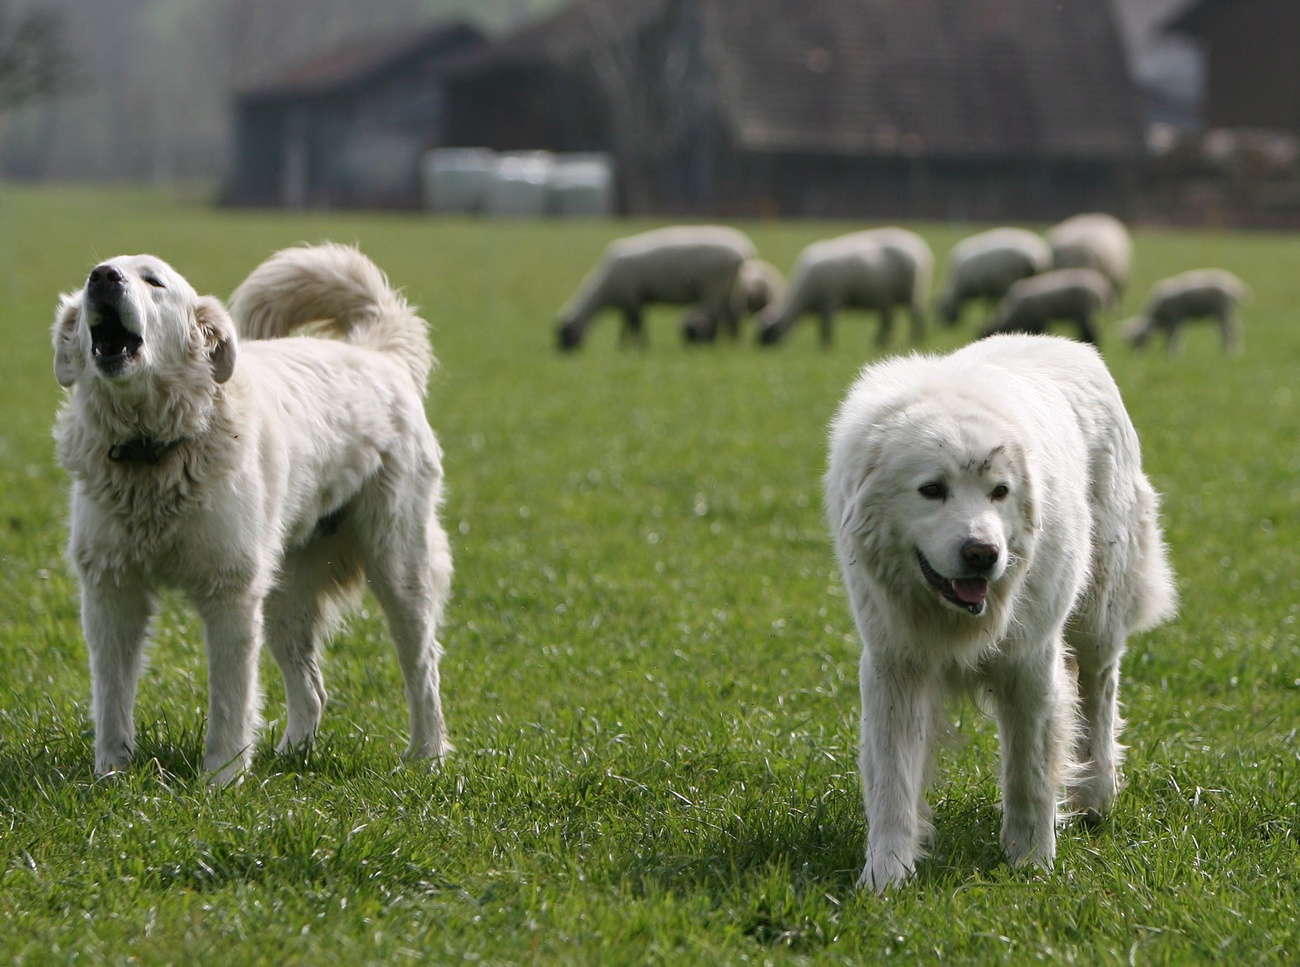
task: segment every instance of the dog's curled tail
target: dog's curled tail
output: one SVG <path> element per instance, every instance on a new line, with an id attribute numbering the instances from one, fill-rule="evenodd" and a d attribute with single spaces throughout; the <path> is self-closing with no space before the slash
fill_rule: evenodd
<path id="1" fill-rule="evenodd" d="M 288 336 L 306 325 L 354 344 L 395 355 L 404 362 L 422 395 L 426 390 L 428 377 L 436 362 L 429 342 L 428 325 L 392 286 L 384 273 L 356 247 L 333 243 L 286 248 L 276 253 L 256 268 L 232 294 L 228 304 L 242 339 L 272 339 Z"/>

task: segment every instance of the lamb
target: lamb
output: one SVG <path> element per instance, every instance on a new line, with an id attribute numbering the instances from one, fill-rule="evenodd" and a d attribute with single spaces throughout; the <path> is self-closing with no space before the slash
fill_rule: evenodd
<path id="1" fill-rule="evenodd" d="M 746 317 L 758 314 L 781 299 L 784 292 L 785 282 L 779 270 L 768 261 L 758 258 L 745 259 L 737 275 L 732 292 L 730 319 L 731 324 L 727 333 L 733 340 L 738 337 L 741 324 Z M 690 342 L 706 342 L 715 340 L 719 332 L 715 321 L 702 312 L 692 311 L 683 326 L 684 335 Z"/>
<path id="2" fill-rule="evenodd" d="M 831 345 L 833 316 L 842 308 L 855 308 L 879 312 L 881 319 L 878 342 L 883 343 L 887 340 L 895 298 L 890 265 L 884 249 L 878 242 L 859 233 L 811 243 L 799 255 L 791 272 L 788 287 L 780 302 L 770 306 L 758 317 L 759 342 L 768 346 L 783 339 L 791 327 L 806 313 L 818 313 L 820 317 L 820 338 L 823 346 Z"/>
<path id="3" fill-rule="evenodd" d="M 1152 287 L 1142 312 L 1124 325 L 1126 334 L 1136 349 L 1144 347 L 1151 336 L 1158 331 L 1165 333 L 1168 354 L 1173 356 L 1179 348 L 1182 324 L 1188 321 L 1207 318 L 1217 321 L 1221 329 L 1224 350 L 1230 354 L 1239 350 L 1241 325 L 1236 312 L 1237 306 L 1251 296 L 1250 290 L 1242 280 L 1228 271 L 1219 269 L 1200 269 L 1190 271 L 1159 281 Z"/>
<path id="4" fill-rule="evenodd" d="M 948 325 L 955 325 L 959 320 L 964 304 L 971 300 L 982 299 L 992 303 L 1001 299 L 1016 281 L 1048 270 L 1052 264 L 1052 252 L 1048 243 L 1038 234 L 1022 228 L 1000 227 L 961 239 L 948 254 L 945 288 L 939 299 L 938 313 Z"/>
<path id="5" fill-rule="evenodd" d="M 1047 240 L 1052 250 L 1054 268 L 1092 268 L 1104 274 L 1110 281 L 1116 293 L 1122 293 L 1127 285 L 1132 259 L 1132 243 L 1129 233 L 1122 222 L 1109 214 L 1078 214 L 1061 222 L 1047 232 Z"/>
<path id="6" fill-rule="evenodd" d="M 1008 291 L 993 318 L 982 332 L 982 336 L 1008 332 L 1045 333 L 1048 323 L 1057 320 L 1068 320 L 1077 323 L 1081 340 L 1095 345 L 1099 343 L 1099 333 L 1094 317 L 1103 308 L 1112 306 L 1115 302 L 1115 290 L 1107 277 L 1096 270 L 1085 268 L 1053 270 L 1018 281 Z"/>
<path id="7" fill-rule="evenodd" d="M 656 303 L 690 306 L 687 324 L 726 329 L 732 327 L 732 294 L 741 265 L 758 254 L 749 238 L 738 230 L 723 226 L 700 225 L 667 227 L 611 241 L 598 265 L 586 276 L 577 293 L 559 313 L 557 331 L 559 347 L 565 351 L 579 347 L 592 318 L 603 308 L 614 308 L 623 314 L 622 340 L 645 344 L 642 314 L 645 304 Z"/>
<path id="8" fill-rule="evenodd" d="M 772 264 L 766 260 L 754 258 L 746 260 L 739 271 L 733 293 L 733 316 L 738 319 L 748 315 L 757 315 L 769 306 L 779 302 L 784 293 L 785 281 L 780 271 Z"/>
<path id="9" fill-rule="evenodd" d="M 923 339 L 927 297 L 933 270 L 933 256 L 926 241 L 907 229 L 889 227 L 851 233 L 808 245 L 796 260 L 784 298 L 775 306 L 771 306 L 759 317 L 759 337 L 762 344 L 772 344 L 783 338 L 791 326 L 805 313 L 816 312 L 821 316 L 821 343 L 830 346 L 833 317 L 841 308 L 856 308 L 880 312 L 879 345 L 888 343 L 894 306 L 907 306 L 911 315 L 913 338 Z"/>

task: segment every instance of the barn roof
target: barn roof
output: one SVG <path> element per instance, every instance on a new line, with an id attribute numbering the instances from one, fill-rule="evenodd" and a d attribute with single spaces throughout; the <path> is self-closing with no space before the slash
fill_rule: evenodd
<path id="1" fill-rule="evenodd" d="M 741 140 L 751 146 L 778 149 L 828 148 L 853 153 L 902 153 L 950 155 L 1111 155 L 1131 152 L 1139 142 L 1136 105 L 1120 40 L 1107 5 L 1091 0 L 1060 0 L 1052 4 L 1005 0 L 911 0 L 901 3 L 884 0 L 752 0 L 748 3 L 713 3 L 708 8 L 723 99 Z"/>
<path id="2" fill-rule="evenodd" d="M 479 43 L 484 37 L 475 27 L 459 22 L 448 22 L 414 30 L 409 29 L 349 39 L 346 43 L 293 66 L 281 75 L 240 95 L 242 101 L 264 101 L 323 96 L 358 86 L 408 63 Z"/>
<path id="3" fill-rule="evenodd" d="M 465 74 L 540 63 L 580 62 L 592 46 L 658 17 L 672 4 L 693 10 L 701 25 L 702 49 L 715 82 L 717 108 L 739 145 L 758 151 L 970 157 L 1020 155 L 1103 158 L 1132 156 L 1142 149 L 1136 101 L 1120 37 L 1108 4 L 1085 0 L 1026 3 L 1020 0 L 584 0 L 513 35 L 449 59 L 448 71 Z"/>

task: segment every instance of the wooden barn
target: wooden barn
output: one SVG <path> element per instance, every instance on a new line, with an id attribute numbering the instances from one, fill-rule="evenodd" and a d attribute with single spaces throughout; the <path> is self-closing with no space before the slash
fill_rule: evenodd
<path id="1" fill-rule="evenodd" d="M 1300 2 L 1296 0 L 1195 0 L 1169 24 L 1168 30 L 1198 40 L 1206 64 L 1203 123 L 1208 128 L 1252 128 L 1284 131 L 1300 135 Z"/>
<path id="2" fill-rule="evenodd" d="M 762 214 L 829 217 L 1052 218 L 1083 209 L 1124 210 L 1143 144 L 1138 102 L 1110 5 L 1092 0 L 905 0 L 584 0 L 498 41 L 453 55 L 443 66 L 445 142 L 505 149 L 608 150 L 616 158 L 622 210 L 635 213 L 722 215 Z"/>
<path id="3" fill-rule="evenodd" d="M 472 27 L 457 23 L 361 40 L 297 66 L 271 83 L 243 93 L 236 99 L 234 166 L 224 190 L 225 200 L 232 204 L 301 207 L 416 207 L 419 203 L 418 162 L 423 151 L 440 142 L 444 107 L 438 72 L 441 63 L 454 52 L 482 42 L 482 35 Z"/>

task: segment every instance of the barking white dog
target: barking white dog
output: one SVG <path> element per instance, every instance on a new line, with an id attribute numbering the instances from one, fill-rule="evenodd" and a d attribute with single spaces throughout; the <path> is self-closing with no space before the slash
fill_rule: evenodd
<path id="1" fill-rule="evenodd" d="M 832 423 L 825 493 L 828 518 L 857 627 L 863 641 L 861 755 L 868 839 L 861 885 L 882 890 L 911 876 L 929 828 L 925 791 L 935 740 L 945 728 L 944 701 L 952 692 L 977 687 L 991 696 L 1002 743 L 1003 847 L 1012 863 L 1054 864 L 1058 794 L 1065 785 L 1070 811 L 1103 815 L 1118 792 L 1118 670 L 1128 635 L 1172 616 L 1176 598 L 1157 519 L 1158 497 L 1141 470 L 1139 443 L 1113 380 L 1095 350 L 1068 340 L 1042 336 L 994 336 L 945 357 L 912 356 L 865 367 Z"/>
<path id="2" fill-rule="evenodd" d="M 349 246 L 326 245 L 282 250 L 256 269 L 232 296 L 230 316 L 216 298 L 199 296 L 186 280 L 158 258 L 146 255 L 113 258 L 95 267 L 82 290 L 62 296 L 53 331 L 55 376 L 70 391 L 55 430 L 58 456 L 72 477 L 70 557 L 81 580 L 82 622 L 90 653 L 96 772 L 122 770 L 134 750 L 133 710 L 149 624 L 159 588 L 175 586 L 187 594 L 205 623 L 210 708 L 203 767 L 220 783 L 234 777 L 250 760 L 259 718 L 258 653 L 265 638 L 285 680 L 288 713 L 281 751 L 311 742 L 326 699 L 318 658 L 322 638 L 366 580 L 385 609 L 404 677 L 411 733 L 408 757 L 440 757 L 449 751 L 439 694 L 437 626 L 451 582 L 448 540 L 436 517 L 442 488 L 441 451 L 424 414 L 423 399 L 433 360 L 425 324 L 364 255 Z M 315 322 L 339 338 L 277 338 Z"/>

